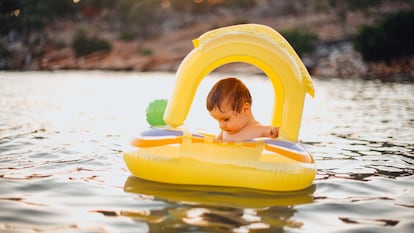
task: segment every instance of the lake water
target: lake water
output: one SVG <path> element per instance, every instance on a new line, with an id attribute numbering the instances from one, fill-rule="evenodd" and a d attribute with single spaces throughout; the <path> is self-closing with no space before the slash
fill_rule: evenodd
<path id="1" fill-rule="evenodd" d="M 319 232 L 376 232 L 414 232 L 414 83 L 400 83 L 366 80 L 314 79 L 316 94 L 314 99 L 307 97 L 303 116 L 300 140 L 315 157 L 317 176 L 312 187 L 298 192 L 274 193 L 241 189 L 169 185 L 150 182 L 131 177 L 123 161 L 121 152 L 126 149 L 131 138 L 147 127 L 145 112 L 147 104 L 156 98 L 169 98 L 175 81 L 174 74 L 166 73 L 90 72 L 1 72 L 0 78 L 0 232 Z M 202 81 L 185 126 L 217 132 L 218 128 L 204 108 L 204 99 L 208 90 L 220 75 L 214 73 Z M 267 79 L 260 77 L 242 77 L 252 92 L 254 100 L 253 106 L 256 117 L 263 123 L 269 123 L 273 94 Z"/>

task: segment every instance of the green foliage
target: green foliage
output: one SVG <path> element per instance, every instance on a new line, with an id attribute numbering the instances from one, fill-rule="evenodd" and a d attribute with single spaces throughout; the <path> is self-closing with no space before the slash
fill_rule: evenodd
<path id="1" fill-rule="evenodd" d="M 149 48 L 140 48 L 138 52 L 140 55 L 147 56 L 151 55 L 153 52 L 153 50 Z"/>
<path id="2" fill-rule="evenodd" d="M 74 50 L 77 56 L 81 56 L 89 54 L 98 51 L 106 51 L 111 50 L 111 44 L 105 40 L 97 37 L 89 37 L 86 32 L 82 29 L 78 29 L 74 34 L 72 42 L 72 47 Z"/>
<path id="3" fill-rule="evenodd" d="M 389 16 L 382 21 L 370 26 L 366 26 L 362 28 L 355 37 L 353 42 L 354 44 L 354 48 L 361 53 L 364 60 L 369 61 L 389 61 L 395 58 L 410 56 L 414 55 L 414 30 L 412 30 L 414 23 L 414 11 L 402 12 Z"/>
<path id="4" fill-rule="evenodd" d="M 122 33 L 121 31 L 119 38 L 124 41 L 131 41 L 135 39 L 135 38 L 134 34 L 128 31 L 123 31 Z"/>
<path id="5" fill-rule="evenodd" d="M 116 5 L 117 1 L 111 0 L 81 0 L 76 4 L 79 5 L 80 10 L 81 9 L 89 8 L 100 9 L 114 9 L 112 8 Z M 59 1 L 53 0 L 57 2 Z"/>
<path id="6" fill-rule="evenodd" d="M 339 7 L 345 10 L 344 8 L 351 10 L 359 10 L 363 9 L 377 5 L 381 4 L 384 0 L 328 0 L 328 3 L 329 7 L 337 8 Z"/>
<path id="7" fill-rule="evenodd" d="M 233 8 L 238 8 L 247 9 L 254 6 L 255 5 L 255 1 L 253 0 L 225 0 L 227 1 L 222 1 L 221 4 L 226 7 Z"/>
<path id="8" fill-rule="evenodd" d="M 370 7 L 376 6 L 387 0 L 314 0 L 312 4 L 313 4 L 313 6 L 316 10 L 325 11 L 333 10 L 342 12 L 360 10 L 365 10 Z"/>
<path id="9" fill-rule="evenodd" d="M 43 0 L 39 1 L 35 0 L 21 0 L 22 12 L 28 15 L 33 15 L 44 16 L 44 18 L 50 18 L 63 16 L 70 15 L 77 12 L 78 8 L 76 4 L 71 0 L 61 0 L 57 1 L 53 0 Z"/>
<path id="10" fill-rule="evenodd" d="M 199 1 L 179 0 L 170 0 L 171 7 L 177 11 L 199 13 L 208 13 L 212 10 L 218 7 L 235 8 L 247 9 L 255 5 L 255 0 L 236 0 L 214 1 Z"/>
<path id="11" fill-rule="evenodd" d="M 154 28 L 157 22 L 157 17 L 160 17 L 157 14 L 157 10 L 159 10 L 160 5 L 160 1 L 150 0 L 138 0 L 140 1 L 132 0 L 120 0 L 116 2 L 115 11 L 121 23 L 123 31 L 127 31 L 132 36 L 138 36 L 144 38 L 150 36 L 151 29 Z"/>
<path id="12" fill-rule="evenodd" d="M 281 33 L 285 38 L 292 46 L 298 54 L 300 56 L 311 53 L 315 50 L 315 45 L 318 39 L 317 35 L 305 29 L 300 28 L 296 28 L 291 30 L 283 31 Z"/>
<path id="13" fill-rule="evenodd" d="M 13 30 L 23 33 L 29 33 L 35 30 L 40 30 L 55 17 L 59 16 L 59 17 L 72 14 L 77 12 L 78 8 L 76 4 L 74 4 L 72 0 L 44 0 L 40 1 L 36 0 L 0 0 L 0 35 L 4 35 Z"/>
<path id="14" fill-rule="evenodd" d="M 11 57 L 12 53 L 7 49 L 7 47 L 0 43 L 0 58 L 6 58 Z"/>

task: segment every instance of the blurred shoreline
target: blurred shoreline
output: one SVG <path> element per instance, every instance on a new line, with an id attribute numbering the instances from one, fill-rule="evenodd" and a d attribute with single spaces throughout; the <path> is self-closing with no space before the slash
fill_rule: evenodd
<path id="1" fill-rule="evenodd" d="M 119 32 L 114 32 L 112 27 L 104 26 L 108 17 L 108 12 L 100 12 L 92 17 L 82 17 L 78 19 L 63 19 L 53 23 L 40 33 L 33 33 L 26 41 L 38 41 L 31 44 L 19 39 L 8 45 L 15 55 L 6 70 L 96 70 L 137 71 L 141 72 L 154 71 L 175 72 L 183 59 L 192 49 L 192 40 L 204 33 L 215 28 L 242 23 L 255 23 L 267 25 L 278 31 L 296 28 L 304 28 L 318 35 L 318 39 L 315 52 L 301 57 L 312 75 L 324 78 L 334 77 L 345 78 L 374 78 L 387 79 L 402 78 L 407 80 L 414 81 L 414 57 L 396 60 L 389 63 L 382 62 L 372 63 L 367 63 L 363 61 L 360 54 L 353 49 L 351 35 L 357 31 L 361 26 L 369 24 L 376 20 L 374 16 L 369 17 L 362 11 L 349 12 L 346 16 L 346 22 L 341 22 L 339 17 L 333 12 L 294 14 L 279 16 L 260 16 L 260 6 L 257 10 L 249 10 L 248 20 L 242 22 L 235 12 L 226 11 L 208 16 L 199 17 L 192 20 L 184 26 L 159 29 L 157 35 L 145 39 L 141 38 L 128 41 L 119 38 Z M 83 56 L 76 56 L 74 50 L 69 46 L 75 30 L 80 27 L 86 28 L 90 32 L 98 35 L 109 41 L 112 47 L 110 51 L 96 52 Z M 261 71 L 248 64 L 230 64 L 218 68 L 219 71 L 233 73 L 256 73 Z M 390 3 L 376 10 L 383 13 L 398 11 L 406 7 Z"/>

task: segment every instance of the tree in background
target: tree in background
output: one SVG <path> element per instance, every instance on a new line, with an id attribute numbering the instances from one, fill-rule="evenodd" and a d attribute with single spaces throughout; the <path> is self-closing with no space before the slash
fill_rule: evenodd
<path id="1" fill-rule="evenodd" d="M 255 6 L 255 0 L 215 0 L 205 1 L 199 0 L 201 1 L 178 0 L 163 0 L 162 2 L 164 6 L 168 5 L 168 6 L 177 11 L 182 12 L 191 12 L 196 14 L 203 13 L 209 13 L 213 10 L 220 7 L 229 8 L 238 8 L 247 9 Z"/>
<path id="2" fill-rule="evenodd" d="M 29 64 L 37 57 L 41 56 L 45 43 L 47 45 L 48 35 L 42 32 L 45 27 L 57 17 L 63 17 L 77 13 L 77 5 L 70 0 L 61 0 L 57 1 L 53 0 L 0 0 L 0 69 L 5 69 L 23 67 Z M 19 42 L 19 46 L 9 46 Z"/>
<path id="3" fill-rule="evenodd" d="M 121 25 L 121 33 L 139 37 L 143 38 L 151 36 L 154 29 L 158 29 L 158 20 L 159 14 L 157 14 L 160 9 L 160 0 L 142 0 L 138 1 L 134 0 L 120 0 L 116 2 L 115 9 L 115 14 L 119 21 Z"/>
<path id="4" fill-rule="evenodd" d="M 414 30 L 412 30 L 414 23 L 414 11 L 407 12 L 401 12 L 391 15 L 383 20 L 373 25 L 363 27 L 355 37 L 354 40 L 354 48 L 361 53 L 364 60 L 369 61 L 384 61 L 389 62 L 393 59 L 413 56 L 414 52 Z"/>
<path id="5" fill-rule="evenodd" d="M 168 21 L 178 21 L 177 25 L 186 25 L 186 22 L 190 16 L 192 21 L 198 16 L 205 14 L 210 14 L 219 7 L 230 8 L 238 8 L 247 9 L 255 4 L 255 0 L 237 0 L 215 1 L 200 1 L 178 0 L 120 0 L 115 3 L 114 7 L 116 18 L 121 22 L 121 34 L 126 35 L 126 37 L 136 36 L 141 38 L 145 38 L 160 34 L 165 23 L 172 23 Z"/>
<path id="6" fill-rule="evenodd" d="M 63 17 L 74 14 L 78 11 L 78 5 L 74 4 L 72 0 L 61 0 L 57 1 L 53 0 L 0 0 L 0 25 L 2 25 L 0 29 L 1 36 L 7 35 L 11 30 L 19 33 L 26 34 L 43 29 L 46 24 L 50 22 L 56 17 Z"/>
<path id="7" fill-rule="evenodd" d="M 105 40 L 100 38 L 96 36 L 91 36 L 87 34 L 86 30 L 85 30 L 81 28 L 75 31 L 72 42 L 72 47 L 75 52 L 76 56 L 83 56 L 94 52 L 101 51 L 107 51 L 111 50 L 112 47 L 110 43 Z"/>
<path id="8" fill-rule="evenodd" d="M 364 11 L 370 7 L 374 7 L 387 0 L 314 0 L 314 6 L 317 10 L 328 11 L 333 11 L 337 17 L 339 22 L 341 26 L 343 35 L 347 36 L 351 36 L 346 26 L 347 24 L 347 16 L 349 12 L 361 10 Z"/>
<path id="9" fill-rule="evenodd" d="M 312 53 L 315 49 L 316 43 L 318 39 L 317 35 L 305 29 L 301 28 L 295 28 L 291 30 L 281 31 L 281 33 L 292 46 L 298 54 L 298 55 L 302 57 L 303 55 Z"/>

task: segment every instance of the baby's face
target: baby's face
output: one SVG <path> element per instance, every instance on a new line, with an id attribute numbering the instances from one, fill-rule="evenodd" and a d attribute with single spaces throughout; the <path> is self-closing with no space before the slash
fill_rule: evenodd
<path id="1" fill-rule="evenodd" d="M 243 129 L 246 125 L 248 121 L 248 118 L 247 111 L 243 108 L 241 112 L 238 113 L 232 110 L 229 104 L 223 104 L 223 106 L 221 106 L 221 110 L 217 107 L 210 111 L 210 115 L 215 119 L 218 121 L 220 129 L 223 131 L 225 131 L 230 134 L 234 134 L 237 133 Z"/>

